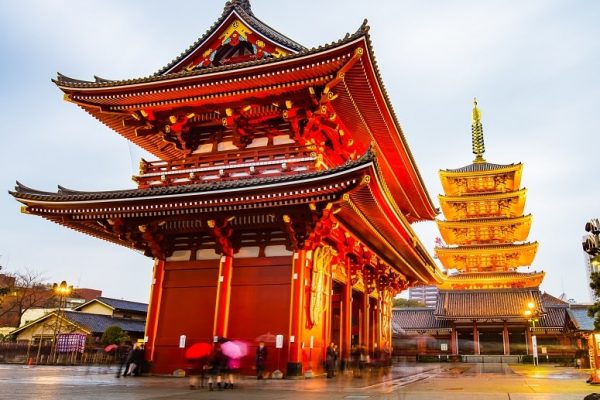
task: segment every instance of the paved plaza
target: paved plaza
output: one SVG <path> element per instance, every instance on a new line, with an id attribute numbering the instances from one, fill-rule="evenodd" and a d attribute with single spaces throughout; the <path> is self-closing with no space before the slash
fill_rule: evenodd
<path id="1" fill-rule="evenodd" d="M 65 400 L 76 399 L 144 399 L 241 399 L 245 400 L 264 399 L 306 399 L 325 400 L 348 399 L 389 399 L 408 400 L 443 399 L 462 400 L 505 399 L 514 400 L 537 399 L 559 400 L 583 399 L 589 393 L 600 392 L 600 388 L 586 384 L 587 374 L 585 370 L 549 365 L 535 367 L 528 365 L 486 364 L 446 364 L 397 364 L 385 374 L 372 374 L 359 379 L 345 374 L 332 379 L 319 378 L 294 380 L 270 380 L 258 381 L 248 378 L 240 378 L 233 390 L 209 392 L 205 389 L 190 390 L 187 378 L 151 376 L 115 378 L 115 368 L 4 365 L 0 365 L 0 399 L 38 400 L 57 399 Z"/>

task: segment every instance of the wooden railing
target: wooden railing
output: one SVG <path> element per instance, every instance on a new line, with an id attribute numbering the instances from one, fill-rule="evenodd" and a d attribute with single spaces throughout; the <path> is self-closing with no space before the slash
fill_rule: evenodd
<path id="1" fill-rule="evenodd" d="M 185 159 L 149 162 L 144 160 L 140 163 L 140 175 L 132 177 L 138 184 L 140 188 L 171 185 L 178 185 L 219 181 L 290 175 L 302 172 L 308 172 L 322 168 L 322 160 L 315 152 L 311 146 L 280 146 L 268 148 L 261 148 L 194 155 Z"/>

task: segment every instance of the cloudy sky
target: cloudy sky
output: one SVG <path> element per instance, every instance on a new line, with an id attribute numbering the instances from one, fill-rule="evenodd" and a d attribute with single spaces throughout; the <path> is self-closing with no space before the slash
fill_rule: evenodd
<path id="1" fill-rule="evenodd" d="M 584 223 L 591 217 L 600 217 L 598 166 L 600 151 L 600 2 L 579 0 L 549 1 L 415 1 L 315 0 L 292 1 L 252 0 L 254 15 L 309 48 L 330 42 L 358 29 L 364 18 L 368 18 L 375 52 L 387 90 L 433 201 L 441 191 L 437 173 L 441 169 L 461 167 L 472 162 L 470 129 L 472 100 L 476 95 L 482 108 L 487 161 L 498 163 L 524 162 L 523 186 L 528 188 L 526 211 L 535 217 L 529 239 L 541 243 L 532 269 L 547 271 L 542 289 L 557 296 L 564 293 L 578 301 L 589 301 L 581 243 Z M 143 153 L 74 105 L 63 101 L 61 93 L 50 80 L 58 71 L 72 77 L 91 80 L 94 74 L 111 80 L 147 76 L 160 69 L 201 36 L 220 14 L 225 1 L 72 0 L 0 1 L 0 116 L 2 136 L 0 186 L 5 194 L 0 197 L 0 264 L 12 271 L 28 268 L 43 271 L 50 282 L 66 280 L 76 286 L 102 289 L 106 296 L 142 301 L 148 300 L 152 261 L 132 251 L 75 232 L 36 217 L 19 214 L 19 205 L 6 191 L 13 188 L 16 179 L 33 188 L 55 191 L 58 184 L 77 190 L 108 190 L 134 187 L 131 178 Z M 437 231 L 434 223 L 420 223 L 415 226 L 426 246 L 432 250 Z"/>

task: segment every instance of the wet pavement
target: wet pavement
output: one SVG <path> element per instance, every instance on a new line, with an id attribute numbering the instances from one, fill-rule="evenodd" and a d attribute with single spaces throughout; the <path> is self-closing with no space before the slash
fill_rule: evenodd
<path id="1" fill-rule="evenodd" d="M 0 399 L 30 400 L 111 399 L 157 400 L 194 399 L 241 399 L 245 400 L 266 399 L 308 399 L 312 400 L 365 399 L 422 400 L 428 399 L 451 400 L 489 399 L 531 400 L 581 400 L 585 395 L 600 391 L 600 387 L 591 386 L 585 383 L 588 371 L 550 365 L 535 367 L 530 365 L 441 363 L 437 364 L 410 364 L 396 364 L 385 373 L 365 374 L 364 378 L 355 378 L 350 374 L 341 374 L 333 379 L 319 377 L 311 379 L 283 380 L 257 380 L 243 377 L 237 381 L 234 389 L 210 392 L 206 389 L 190 390 L 188 378 L 151 376 L 115 378 L 115 369 L 100 367 L 79 367 L 0 365 Z"/>

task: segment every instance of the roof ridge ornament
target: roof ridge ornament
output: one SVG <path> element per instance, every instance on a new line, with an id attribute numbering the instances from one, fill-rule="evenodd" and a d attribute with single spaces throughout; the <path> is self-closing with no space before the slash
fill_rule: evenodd
<path id="1" fill-rule="evenodd" d="M 481 112 L 478 106 L 477 100 L 478 99 L 474 98 L 474 104 L 472 114 L 472 150 L 476 157 L 474 161 L 476 163 L 483 163 L 487 161 L 483 157 L 485 150 L 483 131 L 481 120 Z"/>

